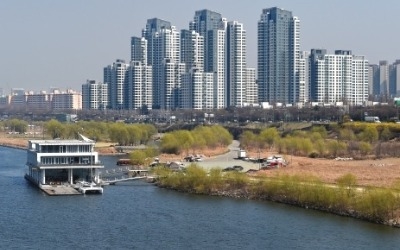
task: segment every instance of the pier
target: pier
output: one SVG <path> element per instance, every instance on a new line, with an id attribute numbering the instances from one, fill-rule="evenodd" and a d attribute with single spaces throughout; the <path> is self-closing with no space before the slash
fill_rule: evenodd
<path id="1" fill-rule="evenodd" d="M 148 180 L 153 180 L 153 177 L 149 176 L 148 174 L 149 170 L 139 169 L 131 169 L 127 166 L 128 167 L 120 167 L 112 169 L 107 170 L 103 173 L 100 173 L 101 185 L 114 185 L 117 183 L 131 181 L 139 180 L 143 179 Z"/>

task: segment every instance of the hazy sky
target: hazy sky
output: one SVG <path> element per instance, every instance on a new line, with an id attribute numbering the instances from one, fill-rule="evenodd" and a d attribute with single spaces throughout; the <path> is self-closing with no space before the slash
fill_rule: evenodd
<path id="1" fill-rule="evenodd" d="M 244 1 L 238 0 L 101 0 L 0 0 L 0 86 L 7 95 L 11 88 L 24 88 L 28 90 L 47 90 L 51 87 L 81 89 L 81 85 L 88 79 L 103 81 L 103 68 L 118 59 L 130 60 L 130 36 L 139 36 L 148 19 L 156 17 L 170 22 L 179 29 L 187 29 L 196 10 L 207 9 L 218 12 L 229 21 L 238 21 L 244 24 L 247 34 L 248 67 L 256 67 L 257 43 L 257 25 L 262 9 L 276 6 L 290 11 L 300 19 L 300 49 L 308 51 L 312 48 L 325 48 L 331 53 L 337 49 L 353 50 L 353 54 L 366 56 L 370 63 L 377 63 L 381 60 L 387 60 L 391 63 L 400 57 L 400 31 L 399 27 L 400 1 L 396 0 L 377 1 L 367 0 L 250 0 Z"/>

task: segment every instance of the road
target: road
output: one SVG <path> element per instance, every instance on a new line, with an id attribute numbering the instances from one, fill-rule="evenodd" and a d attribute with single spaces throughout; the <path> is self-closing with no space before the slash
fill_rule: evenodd
<path id="1" fill-rule="evenodd" d="M 217 156 L 207 157 L 203 158 L 203 161 L 199 162 L 195 162 L 200 166 L 206 168 L 211 168 L 218 167 L 224 169 L 222 168 L 237 166 L 241 166 L 245 169 L 242 170 L 245 172 L 250 169 L 253 169 L 258 170 L 260 166 L 260 164 L 241 160 L 239 159 L 234 159 L 237 157 L 239 148 L 239 141 L 235 140 L 234 140 L 231 145 L 228 146 L 229 151 L 225 154 Z"/>

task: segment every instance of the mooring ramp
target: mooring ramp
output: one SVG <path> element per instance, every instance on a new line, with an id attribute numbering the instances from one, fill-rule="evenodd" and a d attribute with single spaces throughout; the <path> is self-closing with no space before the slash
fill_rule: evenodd
<path id="1" fill-rule="evenodd" d="M 148 170 L 140 169 L 130 169 L 124 168 L 124 170 L 123 171 L 118 171 L 110 170 L 112 171 L 107 171 L 105 176 L 102 176 L 102 185 L 113 185 L 119 182 L 124 182 L 131 181 L 148 178 Z M 118 173 L 121 175 L 117 176 L 114 175 Z M 118 170 L 122 169 L 118 168 Z"/>

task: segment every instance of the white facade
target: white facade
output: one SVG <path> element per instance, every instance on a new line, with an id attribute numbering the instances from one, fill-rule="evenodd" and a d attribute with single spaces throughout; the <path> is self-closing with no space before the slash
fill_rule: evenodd
<path id="1" fill-rule="evenodd" d="M 310 56 L 309 52 L 304 51 L 300 53 L 299 65 L 298 84 L 298 102 L 301 103 L 306 103 L 310 101 L 310 89 L 309 64 L 310 63 L 309 56 Z"/>
<path id="2" fill-rule="evenodd" d="M 27 163 L 28 169 L 26 177 L 33 183 L 45 191 L 46 187 L 63 186 L 67 186 L 71 187 L 79 181 L 83 181 L 99 183 L 100 182 L 98 170 L 104 168 L 98 158 L 98 153 L 94 151 L 94 141 L 66 140 L 30 140 L 27 151 Z M 96 190 L 103 190 L 99 186 Z"/>
<path id="3" fill-rule="evenodd" d="M 212 51 L 213 65 L 214 78 L 213 103 L 213 108 L 218 109 L 224 109 L 227 105 L 226 100 L 227 95 L 226 80 L 226 73 L 225 69 L 226 59 L 225 60 L 226 54 L 225 46 L 226 44 L 226 29 L 220 29 L 212 31 L 212 35 L 209 34 L 209 38 L 212 39 L 212 45 L 213 43 Z"/>
<path id="4" fill-rule="evenodd" d="M 346 98 L 349 102 L 350 105 L 355 105 L 360 106 L 365 104 L 368 99 L 369 87 L 369 72 L 368 62 L 364 56 L 353 56 L 352 75 L 352 81 L 350 89 L 347 93 Z"/>
<path id="5" fill-rule="evenodd" d="M 82 108 L 82 94 L 78 92 L 71 90 L 67 90 L 66 92 L 62 92 L 58 93 L 58 92 L 52 94 L 52 109 L 55 110 L 81 110 Z"/>
<path id="6" fill-rule="evenodd" d="M 317 99 L 313 100 L 321 103 L 328 103 L 332 104 L 339 101 L 343 101 L 345 96 L 344 91 L 346 91 L 343 89 L 351 84 L 351 56 L 324 55 L 326 56 L 324 58 L 317 61 L 318 69 L 318 82 L 315 83 L 317 87 Z"/>
<path id="7" fill-rule="evenodd" d="M 129 65 L 124 60 L 118 59 L 111 65 L 107 66 L 104 70 L 104 81 L 108 86 L 109 100 L 111 109 L 119 110 L 125 108 L 125 102 L 124 104 L 125 98 L 126 79 L 127 69 Z"/>
<path id="8" fill-rule="evenodd" d="M 226 62 L 227 102 L 227 106 L 234 107 L 243 107 L 246 100 L 246 72 L 247 68 L 246 59 L 246 32 L 242 24 L 233 20 L 233 22 L 227 22 L 226 41 L 226 48 L 227 52 L 226 57 Z"/>
<path id="9" fill-rule="evenodd" d="M 195 31 L 181 30 L 180 45 L 181 63 L 186 63 L 186 72 L 189 72 L 193 68 L 195 68 L 204 71 L 204 37 Z"/>
<path id="10" fill-rule="evenodd" d="M 181 81 L 181 77 L 185 72 L 185 64 L 172 62 L 167 58 L 164 62 L 162 70 L 164 74 L 162 76 L 161 80 L 162 84 L 160 85 L 161 89 L 160 96 L 160 105 L 162 109 L 168 110 L 172 109 L 181 108 L 182 106 L 181 102 L 182 98 Z"/>
<path id="11" fill-rule="evenodd" d="M 143 65 L 147 65 L 147 55 L 148 55 L 147 51 L 148 47 L 148 43 L 146 39 L 143 37 L 132 37 L 131 40 L 131 61 L 138 61 L 142 63 Z"/>
<path id="12" fill-rule="evenodd" d="M 153 98 L 152 91 L 153 86 L 152 81 L 152 66 L 145 65 L 138 61 L 132 61 L 129 66 L 127 70 L 128 71 L 127 78 L 127 109 L 140 109 L 144 107 L 151 109 L 152 107 L 152 102 Z"/>
<path id="13" fill-rule="evenodd" d="M 182 75 L 182 87 L 181 85 L 182 93 L 182 108 L 189 109 L 204 110 L 213 108 L 213 86 L 214 78 L 213 73 L 202 72 L 202 70 L 194 68 L 189 72 Z"/>
<path id="14" fill-rule="evenodd" d="M 82 85 L 82 108 L 84 109 L 97 110 L 104 110 L 107 108 L 108 104 L 108 85 L 104 83 L 93 81 L 95 80 L 87 80 L 87 82 L 86 83 Z"/>
<path id="15" fill-rule="evenodd" d="M 245 98 L 246 102 L 245 100 L 246 105 L 251 105 L 258 104 L 258 86 L 256 78 L 256 69 L 254 68 L 247 68 L 246 73 L 246 79 Z"/>
<path id="16" fill-rule="evenodd" d="M 318 55 L 311 64 L 315 64 L 311 67 L 313 70 L 312 74 L 315 76 L 310 84 L 312 85 L 312 101 L 315 102 L 333 105 L 338 102 L 342 102 L 351 105 L 363 105 L 368 99 L 368 61 L 362 56 L 355 56 L 351 54 L 351 51 L 343 51 L 341 50 L 335 51 L 335 54 L 326 54 L 324 50 L 314 50 L 323 52 Z"/>
<path id="17" fill-rule="evenodd" d="M 180 61 L 180 34 L 174 26 L 167 27 L 163 26 L 158 30 L 153 30 L 152 33 L 148 33 L 149 46 L 150 46 L 148 53 L 149 53 L 149 63 L 153 68 L 153 107 L 165 109 L 169 105 L 170 97 L 165 96 L 168 92 L 171 87 L 172 82 L 165 82 L 166 76 L 170 81 L 170 72 L 166 72 L 165 69 L 169 70 L 170 64 L 178 64 Z M 167 62 L 169 65 L 167 68 L 165 66 Z"/>

